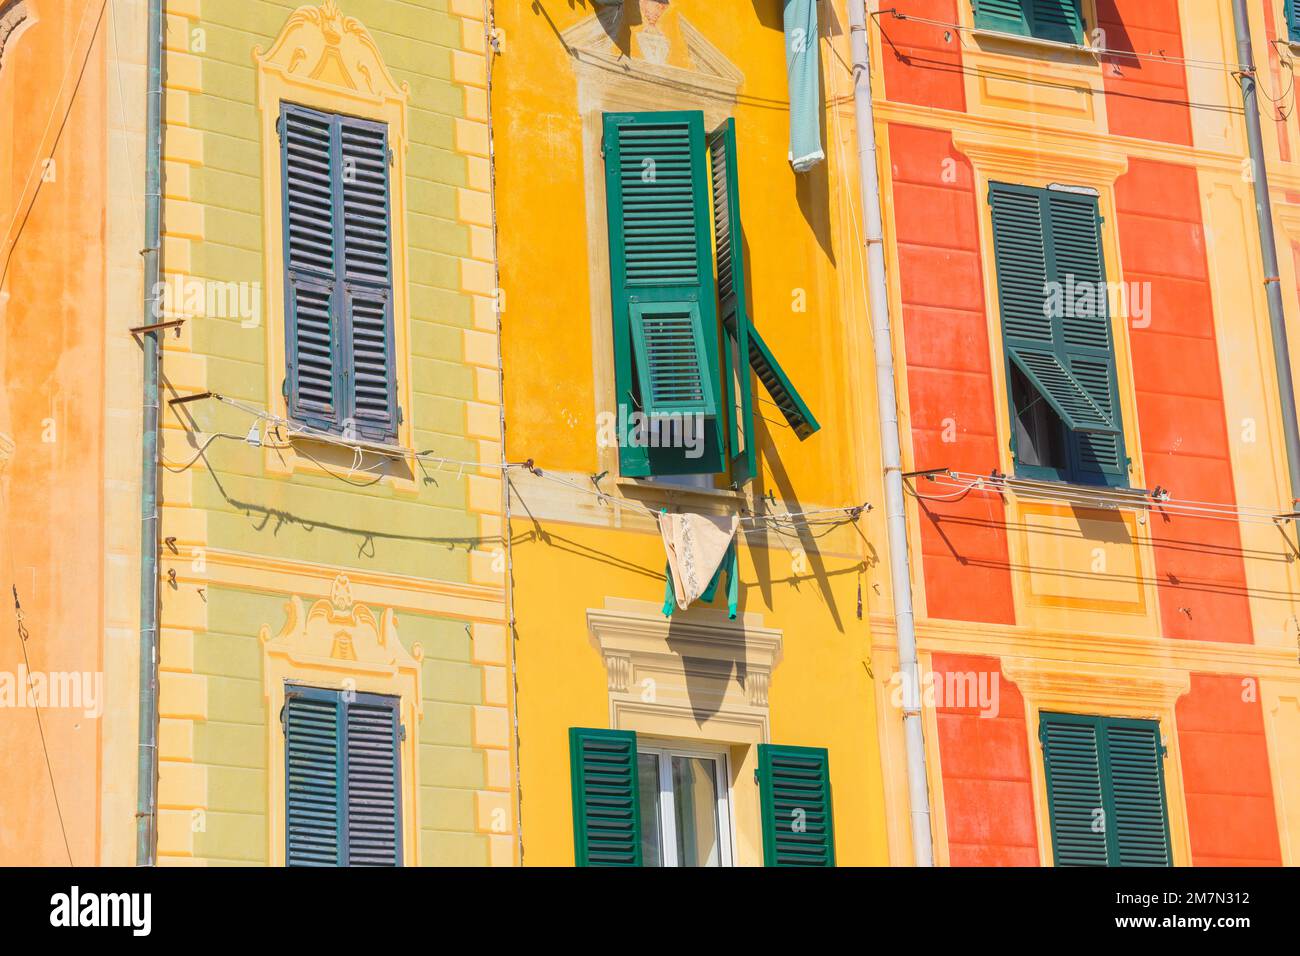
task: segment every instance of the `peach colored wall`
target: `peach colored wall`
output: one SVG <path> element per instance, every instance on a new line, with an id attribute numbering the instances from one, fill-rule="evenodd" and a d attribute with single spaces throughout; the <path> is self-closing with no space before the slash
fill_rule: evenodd
<path id="1" fill-rule="evenodd" d="M 38 21 L 9 41 L 0 70 L 0 139 L 10 143 L 0 160 L 0 237 L 16 236 L 1 293 L 10 297 L 0 310 L 0 428 L 17 446 L 3 476 L 3 513 L 0 517 L 0 673 L 15 681 L 23 657 L 10 595 L 11 579 L 17 586 L 29 634 L 25 649 L 32 672 L 101 672 L 103 425 L 106 114 L 105 35 L 89 43 L 95 14 L 83 22 L 86 0 L 40 0 Z M 0 865 L 68 863 L 33 708 L 0 707 L 0 747 L 5 769 L 0 781 Z M 79 709 L 42 709 L 41 716 L 74 864 L 97 863 L 99 768 L 99 725 Z M 82 60 L 86 63 L 50 167 L 41 166 L 46 133 L 57 128 Z"/>

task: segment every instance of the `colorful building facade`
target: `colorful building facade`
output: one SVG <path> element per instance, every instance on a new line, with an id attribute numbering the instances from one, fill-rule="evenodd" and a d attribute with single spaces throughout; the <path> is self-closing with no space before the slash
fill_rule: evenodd
<path id="1" fill-rule="evenodd" d="M 1298 692 L 1295 535 L 1286 465 L 1278 387 L 1260 254 L 1231 4 L 1107 0 L 1028 4 L 917 0 L 876 16 L 871 32 L 906 471 L 916 472 L 910 521 L 937 863 L 956 865 L 1108 864 L 1271 865 L 1297 863 Z M 1290 82 L 1291 4 L 1264 0 L 1250 5 L 1289 340 L 1300 334 L 1296 285 L 1297 119 L 1275 96 Z M 891 855 L 908 863 L 901 776 L 887 773 Z M 902 758 L 900 724 L 881 711 L 887 764 Z M 888 655 L 888 621 L 872 628 Z"/>
<path id="2" fill-rule="evenodd" d="M 168 3 L 164 229 L 170 315 L 186 320 L 166 346 L 165 372 L 159 853 L 161 863 L 508 865 L 517 857 L 508 649 L 505 639 L 500 412 L 487 147 L 484 8 L 473 3 L 217 3 Z"/>
<path id="3" fill-rule="evenodd" d="M 813 105 L 813 125 L 826 129 L 825 162 L 797 175 L 791 165 L 791 114 L 782 5 L 728 7 L 691 0 L 567 5 L 508 1 L 494 5 L 502 46 L 492 65 L 493 119 L 501 279 L 508 460 L 531 465 L 510 471 L 511 607 L 517 671 L 522 823 L 526 865 L 863 865 L 887 862 L 869 614 L 888 582 L 880 577 L 883 523 L 870 509 L 879 471 L 868 330 L 854 273 L 854 224 L 845 186 L 855 175 L 851 125 Z M 663 523 L 685 513 L 740 521 L 734 615 L 725 596 L 666 613 Z M 700 415 L 701 431 L 655 445 L 632 416 L 670 420 L 674 409 Z M 848 96 L 851 79 L 825 48 L 825 98 Z M 656 343 L 679 320 L 698 337 L 675 352 Z M 659 384 L 677 373 L 695 384 L 692 396 L 665 395 Z M 822 17 L 844 23 L 826 4 Z"/>

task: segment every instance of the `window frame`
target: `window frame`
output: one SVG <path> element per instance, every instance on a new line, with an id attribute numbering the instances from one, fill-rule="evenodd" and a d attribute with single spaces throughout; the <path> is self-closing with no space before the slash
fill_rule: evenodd
<path id="1" fill-rule="evenodd" d="M 1090 23 L 1095 23 L 1095 8 L 1089 0 L 1061 0 L 1062 4 L 1073 3 L 1078 11 L 1079 32 L 1072 42 L 1048 36 L 1041 36 L 1032 31 L 1032 10 L 1026 10 L 1024 22 L 1027 29 L 1023 32 L 1010 28 L 1010 23 L 1006 19 L 980 11 L 981 0 L 971 0 L 970 9 L 971 22 L 977 32 L 999 36 L 1030 44 L 1044 44 L 1059 48 L 1082 48 L 1088 46 L 1089 28 Z M 1022 6 L 1026 3 L 1032 4 L 1033 0 L 1020 0 Z"/>
<path id="2" fill-rule="evenodd" d="M 658 756 L 658 775 L 659 779 L 657 816 L 660 821 L 659 835 L 663 869 L 681 867 L 677 859 L 675 801 L 672 784 L 672 757 L 677 756 L 712 760 L 714 764 L 714 778 L 717 797 L 715 801 L 719 839 L 719 868 L 736 867 L 734 852 L 734 815 L 731 789 L 730 754 L 726 747 L 715 748 L 699 745 L 651 740 L 644 742 L 638 734 L 636 752 L 638 760 L 637 779 L 638 789 L 640 785 L 639 757 L 644 753 Z M 642 834 L 656 822 L 643 803 L 640 808 Z M 643 858 L 641 866 L 649 865 Z"/>

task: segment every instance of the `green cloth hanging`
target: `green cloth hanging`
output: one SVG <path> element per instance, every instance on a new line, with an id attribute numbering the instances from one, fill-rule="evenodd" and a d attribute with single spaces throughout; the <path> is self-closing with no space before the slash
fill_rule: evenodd
<path id="1" fill-rule="evenodd" d="M 784 0 L 784 29 L 790 101 L 790 142 L 789 159 L 797 173 L 805 172 L 825 159 L 821 136 L 821 95 L 817 0 Z"/>
<path id="2" fill-rule="evenodd" d="M 706 589 L 701 596 L 700 603 L 711 603 L 714 599 L 724 571 L 728 576 L 727 595 L 729 619 L 735 620 L 738 613 L 739 583 L 737 545 L 733 542 Z M 670 565 L 666 564 L 665 572 L 666 580 L 666 592 L 663 613 L 668 618 L 677 609 Z"/>

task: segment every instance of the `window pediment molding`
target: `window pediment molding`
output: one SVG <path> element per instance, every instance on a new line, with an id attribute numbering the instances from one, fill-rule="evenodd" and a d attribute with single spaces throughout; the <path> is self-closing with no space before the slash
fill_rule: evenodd
<path id="1" fill-rule="evenodd" d="M 1160 716 L 1172 710 L 1177 699 L 1190 691 L 1190 675 L 1188 671 L 1141 667 L 1121 667 L 1083 662 L 1032 658 L 1003 658 L 1002 672 L 1006 679 L 1016 685 L 1025 699 L 1047 709 L 1059 707 L 1077 708 L 1080 712 L 1128 716 Z"/>
<path id="2" fill-rule="evenodd" d="M 976 168 L 990 178 L 1005 177 L 1014 182 L 1024 182 L 1029 179 L 1052 183 L 1108 188 L 1128 170 L 1129 162 L 1126 152 L 1099 144 L 1086 150 L 1078 150 L 1077 144 L 1044 131 L 1016 131 L 1012 140 L 1005 131 L 992 132 L 957 128 L 952 133 L 953 147 L 967 157 Z"/>

